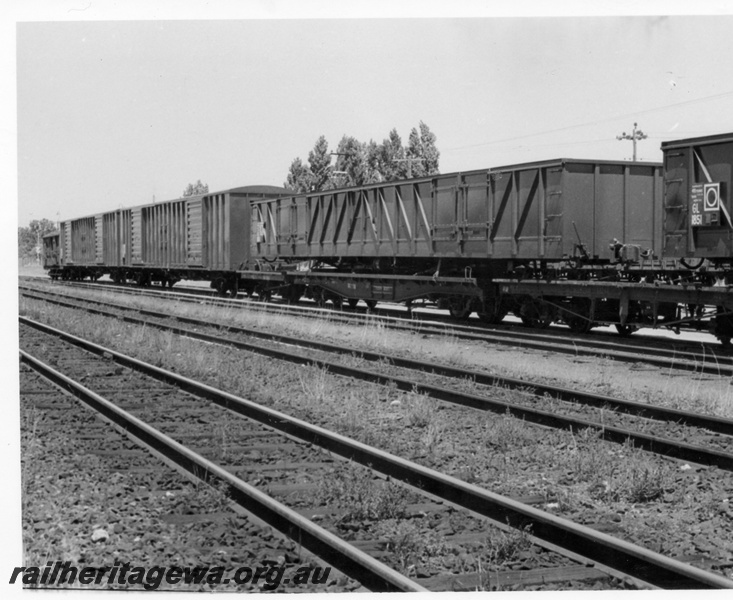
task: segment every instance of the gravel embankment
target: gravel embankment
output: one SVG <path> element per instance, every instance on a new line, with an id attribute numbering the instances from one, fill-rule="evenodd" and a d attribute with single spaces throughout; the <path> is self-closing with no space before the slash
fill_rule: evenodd
<path id="1" fill-rule="evenodd" d="M 223 583 L 223 579 L 241 567 L 275 566 L 285 568 L 281 589 L 288 591 L 346 591 L 361 587 L 334 570 L 323 584 L 304 586 L 285 583 L 284 579 L 302 567 L 325 567 L 322 563 L 302 552 L 294 542 L 286 540 L 256 520 L 230 510 L 225 495 L 204 485 L 195 485 L 172 469 L 161 465 L 160 460 L 140 450 L 87 410 L 75 410 L 76 403 L 21 366 L 22 474 L 24 565 L 43 567 L 47 561 L 68 561 L 79 567 L 109 568 L 124 563 L 139 567 L 222 567 L 224 577 L 213 576 L 210 582 L 172 584 L 162 581 L 159 589 L 200 591 L 213 590 L 267 591 L 276 578 L 243 584 Z M 122 585 L 102 579 L 102 583 L 82 586 L 78 582 L 60 587 L 115 589 L 143 589 L 142 585 Z"/>

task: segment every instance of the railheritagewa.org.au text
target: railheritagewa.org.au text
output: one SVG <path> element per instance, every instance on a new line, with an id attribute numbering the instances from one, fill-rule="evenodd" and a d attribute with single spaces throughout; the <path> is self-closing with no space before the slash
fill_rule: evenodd
<path id="1" fill-rule="evenodd" d="M 224 567 L 132 566 L 128 563 L 116 563 L 111 567 L 76 566 L 69 561 L 48 561 L 44 567 L 27 566 L 14 568 L 8 583 L 13 584 L 21 583 L 25 586 L 48 588 L 71 585 L 86 586 L 122 586 L 132 588 L 140 587 L 146 590 L 156 590 L 164 583 L 174 586 L 183 585 L 204 585 L 249 584 L 258 585 L 264 590 L 275 590 L 283 584 L 303 585 L 308 584 L 327 584 L 331 567 L 317 567 L 305 566 L 287 568 L 283 566 L 261 565 L 254 567 L 245 566 L 235 569 L 225 569 Z"/>

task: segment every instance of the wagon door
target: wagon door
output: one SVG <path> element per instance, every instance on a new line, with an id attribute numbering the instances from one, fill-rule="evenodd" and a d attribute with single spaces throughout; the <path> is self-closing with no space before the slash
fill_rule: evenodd
<path id="1" fill-rule="evenodd" d="M 465 200 L 462 193 L 460 175 L 458 176 L 444 176 L 435 178 L 432 183 L 432 194 L 427 198 L 433 201 L 427 212 L 432 218 L 432 225 L 433 247 L 436 254 L 440 256 L 453 256 L 460 255 L 462 251 L 462 237 L 459 228 L 459 220 L 462 225 L 466 222 Z"/>
<path id="2" fill-rule="evenodd" d="M 228 218 L 228 207 L 227 197 L 221 194 L 203 197 L 202 205 L 202 214 L 203 250 L 202 265 L 211 270 L 223 270 L 229 268 L 230 239 L 229 241 L 230 225 Z"/>
<path id="3" fill-rule="evenodd" d="M 119 266 L 120 262 L 120 211 L 103 214 L 103 258 L 104 262 L 107 266 L 114 267 Z"/>
<path id="4" fill-rule="evenodd" d="M 458 237 L 462 254 L 466 256 L 485 256 L 491 250 L 487 248 L 489 240 L 490 225 L 489 206 L 489 173 L 484 171 L 480 173 L 470 174 L 464 177 L 459 200 L 459 212 Z"/>
<path id="5" fill-rule="evenodd" d="M 119 211 L 120 219 L 120 265 L 125 266 L 130 265 L 132 261 L 132 210 L 128 209 Z"/>

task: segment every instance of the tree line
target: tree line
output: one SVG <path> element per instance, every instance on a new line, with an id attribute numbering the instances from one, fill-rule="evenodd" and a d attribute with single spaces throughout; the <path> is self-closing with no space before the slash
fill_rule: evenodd
<path id="1" fill-rule="evenodd" d="M 32 220 L 28 227 L 18 227 L 18 254 L 19 258 L 35 258 L 41 255 L 42 249 L 42 239 L 44 235 L 57 229 L 56 222 L 44 218 L 39 220 Z"/>
<path id="2" fill-rule="evenodd" d="M 407 146 L 403 146 L 402 140 L 396 129 L 392 129 L 380 145 L 371 139 L 368 143 L 362 142 L 351 136 L 343 135 L 335 151 L 330 152 L 325 136 L 320 136 L 309 153 L 307 163 L 300 158 L 292 160 L 284 187 L 300 193 L 319 191 L 438 174 L 440 154 L 436 146 L 436 136 L 422 120 L 417 128 L 413 128 L 409 135 Z"/>

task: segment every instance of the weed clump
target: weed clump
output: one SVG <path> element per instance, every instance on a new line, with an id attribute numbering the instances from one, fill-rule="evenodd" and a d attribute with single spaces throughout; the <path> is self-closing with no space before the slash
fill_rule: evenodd
<path id="1" fill-rule="evenodd" d="M 400 400 L 404 410 L 405 422 L 406 425 L 419 428 L 427 428 L 433 423 L 437 417 L 439 407 L 439 403 L 434 399 L 426 396 L 414 394 L 407 394 Z"/>
<path id="2" fill-rule="evenodd" d="M 358 521 L 370 521 L 399 518 L 405 515 L 407 503 L 407 492 L 402 486 L 390 480 L 384 481 L 375 480 L 367 476 L 364 470 L 350 463 L 336 468 L 330 477 L 320 483 L 316 493 L 316 498 L 321 504 L 335 506 L 345 511 L 338 520 L 342 524 Z"/>
<path id="3" fill-rule="evenodd" d="M 521 553 L 527 551 L 532 545 L 531 536 L 531 527 L 529 525 L 521 529 L 511 529 L 507 532 L 500 530 L 495 531 L 488 535 L 485 541 L 485 556 L 491 566 L 498 567 L 517 559 Z"/>
<path id="4" fill-rule="evenodd" d="M 576 482 L 586 482 L 588 493 L 592 499 L 608 502 L 624 501 L 634 503 L 650 502 L 662 497 L 666 490 L 674 488 L 675 474 L 671 466 L 653 458 L 643 451 L 635 448 L 629 443 L 619 448 L 610 448 L 601 438 L 600 432 L 587 429 L 573 436 L 573 444 L 568 455 L 568 468 Z"/>
<path id="5" fill-rule="evenodd" d="M 390 519 L 377 524 L 372 531 L 381 539 L 385 550 L 392 554 L 399 570 L 404 574 L 412 575 L 418 567 L 430 565 L 435 559 L 454 552 L 454 547 L 446 541 L 445 537 L 434 530 L 423 526 L 414 520 L 400 520 Z"/>

